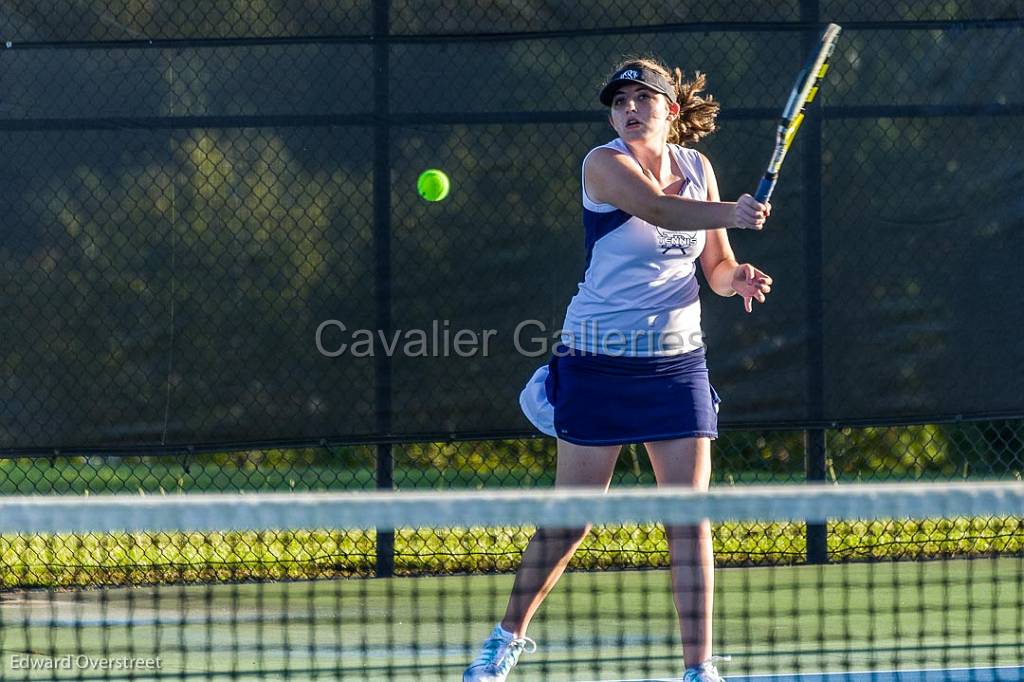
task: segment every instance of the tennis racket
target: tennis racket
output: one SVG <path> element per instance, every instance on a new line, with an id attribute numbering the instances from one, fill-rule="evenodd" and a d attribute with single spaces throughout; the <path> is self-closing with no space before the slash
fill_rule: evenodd
<path id="1" fill-rule="evenodd" d="M 841 30 L 840 26 L 834 23 L 828 25 L 821 38 L 816 52 L 800 72 L 781 117 L 777 130 L 775 148 L 765 173 L 755 193 L 755 199 L 762 204 L 768 201 L 775 186 L 780 168 L 791 144 L 804 118 L 806 106 L 814 99 L 820 84 L 828 68 L 829 61 Z"/>

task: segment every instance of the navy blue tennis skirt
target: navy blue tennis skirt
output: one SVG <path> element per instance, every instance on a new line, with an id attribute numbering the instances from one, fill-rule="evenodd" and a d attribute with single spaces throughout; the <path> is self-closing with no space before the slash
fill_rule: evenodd
<path id="1" fill-rule="evenodd" d="M 520 404 L 526 417 L 543 433 L 580 445 L 610 445 L 698 437 L 718 438 L 717 416 L 720 399 L 709 381 L 704 348 L 675 356 L 659 357 L 612 356 L 574 351 L 560 345 L 548 363 L 537 370 L 520 395 Z"/>

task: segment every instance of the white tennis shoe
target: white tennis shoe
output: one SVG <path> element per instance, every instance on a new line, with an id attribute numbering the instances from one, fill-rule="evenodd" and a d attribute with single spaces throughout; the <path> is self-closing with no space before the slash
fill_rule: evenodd
<path id="1" fill-rule="evenodd" d="M 484 643 L 480 654 L 465 671 L 463 677 L 463 682 L 505 682 L 509 673 L 516 664 L 522 652 L 533 653 L 536 649 L 536 643 L 531 639 L 524 637 L 516 638 L 504 632 L 498 624 Z"/>
<path id="2" fill-rule="evenodd" d="M 681 682 L 726 682 L 725 678 L 722 677 L 716 668 L 715 663 L 720 660 L 729 660 L 728 658 L 715 656 L 696 667 L 690 668 L 685 671 Z"/>

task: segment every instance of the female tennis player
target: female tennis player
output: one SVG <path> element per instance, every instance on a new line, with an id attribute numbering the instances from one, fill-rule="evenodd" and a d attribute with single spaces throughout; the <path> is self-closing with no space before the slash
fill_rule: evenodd
<path id="1" fill-rule="evenodd" d="M 770 292 L 772 278 L 751 265 L 737 263 L 724 228 L 762 229 L 771 209 L 745 194 L 735 202 L 721 202 L 714 172 L 705 156 L 687 146 L 714 131 L 719 103 L 700 95 L 705 81 L 699 73 L 691 83 L 653 59 L 630 59 L 618 65 L 599 94 L 600 103 L 610 107 L 609 122 L 619 138 L 589 151 L 582 164 L 582 195 L 587 265 L 583 282 L 567 308 L 562 341 L 548 364 L 538 369 L 519 398 L 525 414 L 540 431 L 557 438 L 556 486 L 608 488 L 622 443 L 644 442 L 659 485 L 683 485 L 705 490 L 710 481 L 710 440 L 717 437 L 717 396 L 709 381 L 702 338 L 696 260 L 712 290 L 722 296 L 741 295 L 747 313 Z M 523 651 L 531 652 L 537 645 L 525 635 L 530 621 L 590 528 L 539 529 L 526 549 L 504 617 L 485 641 L 480 655 L 464 673 L 464 682 L 504 682 Z M 672 583 L 682 636 L 686 682 L 721 682 L 711 651 L 711 626 L 714 564 L 710 523 L 667 528 L 672 566 Z"/>

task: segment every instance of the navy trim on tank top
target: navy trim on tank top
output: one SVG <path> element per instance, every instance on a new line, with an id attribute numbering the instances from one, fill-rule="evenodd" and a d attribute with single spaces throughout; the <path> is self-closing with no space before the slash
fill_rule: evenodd
<path id="1" fill-rule="evenodd" d="M 597 241 L 630 220 L 633 216 L 619 209 L 608 212 L 596 212 L 583 208 L 583 220 L 585 231 L 585 240 L 586 256 L 584 274 L 590 266 L 594 247 Z"/>

